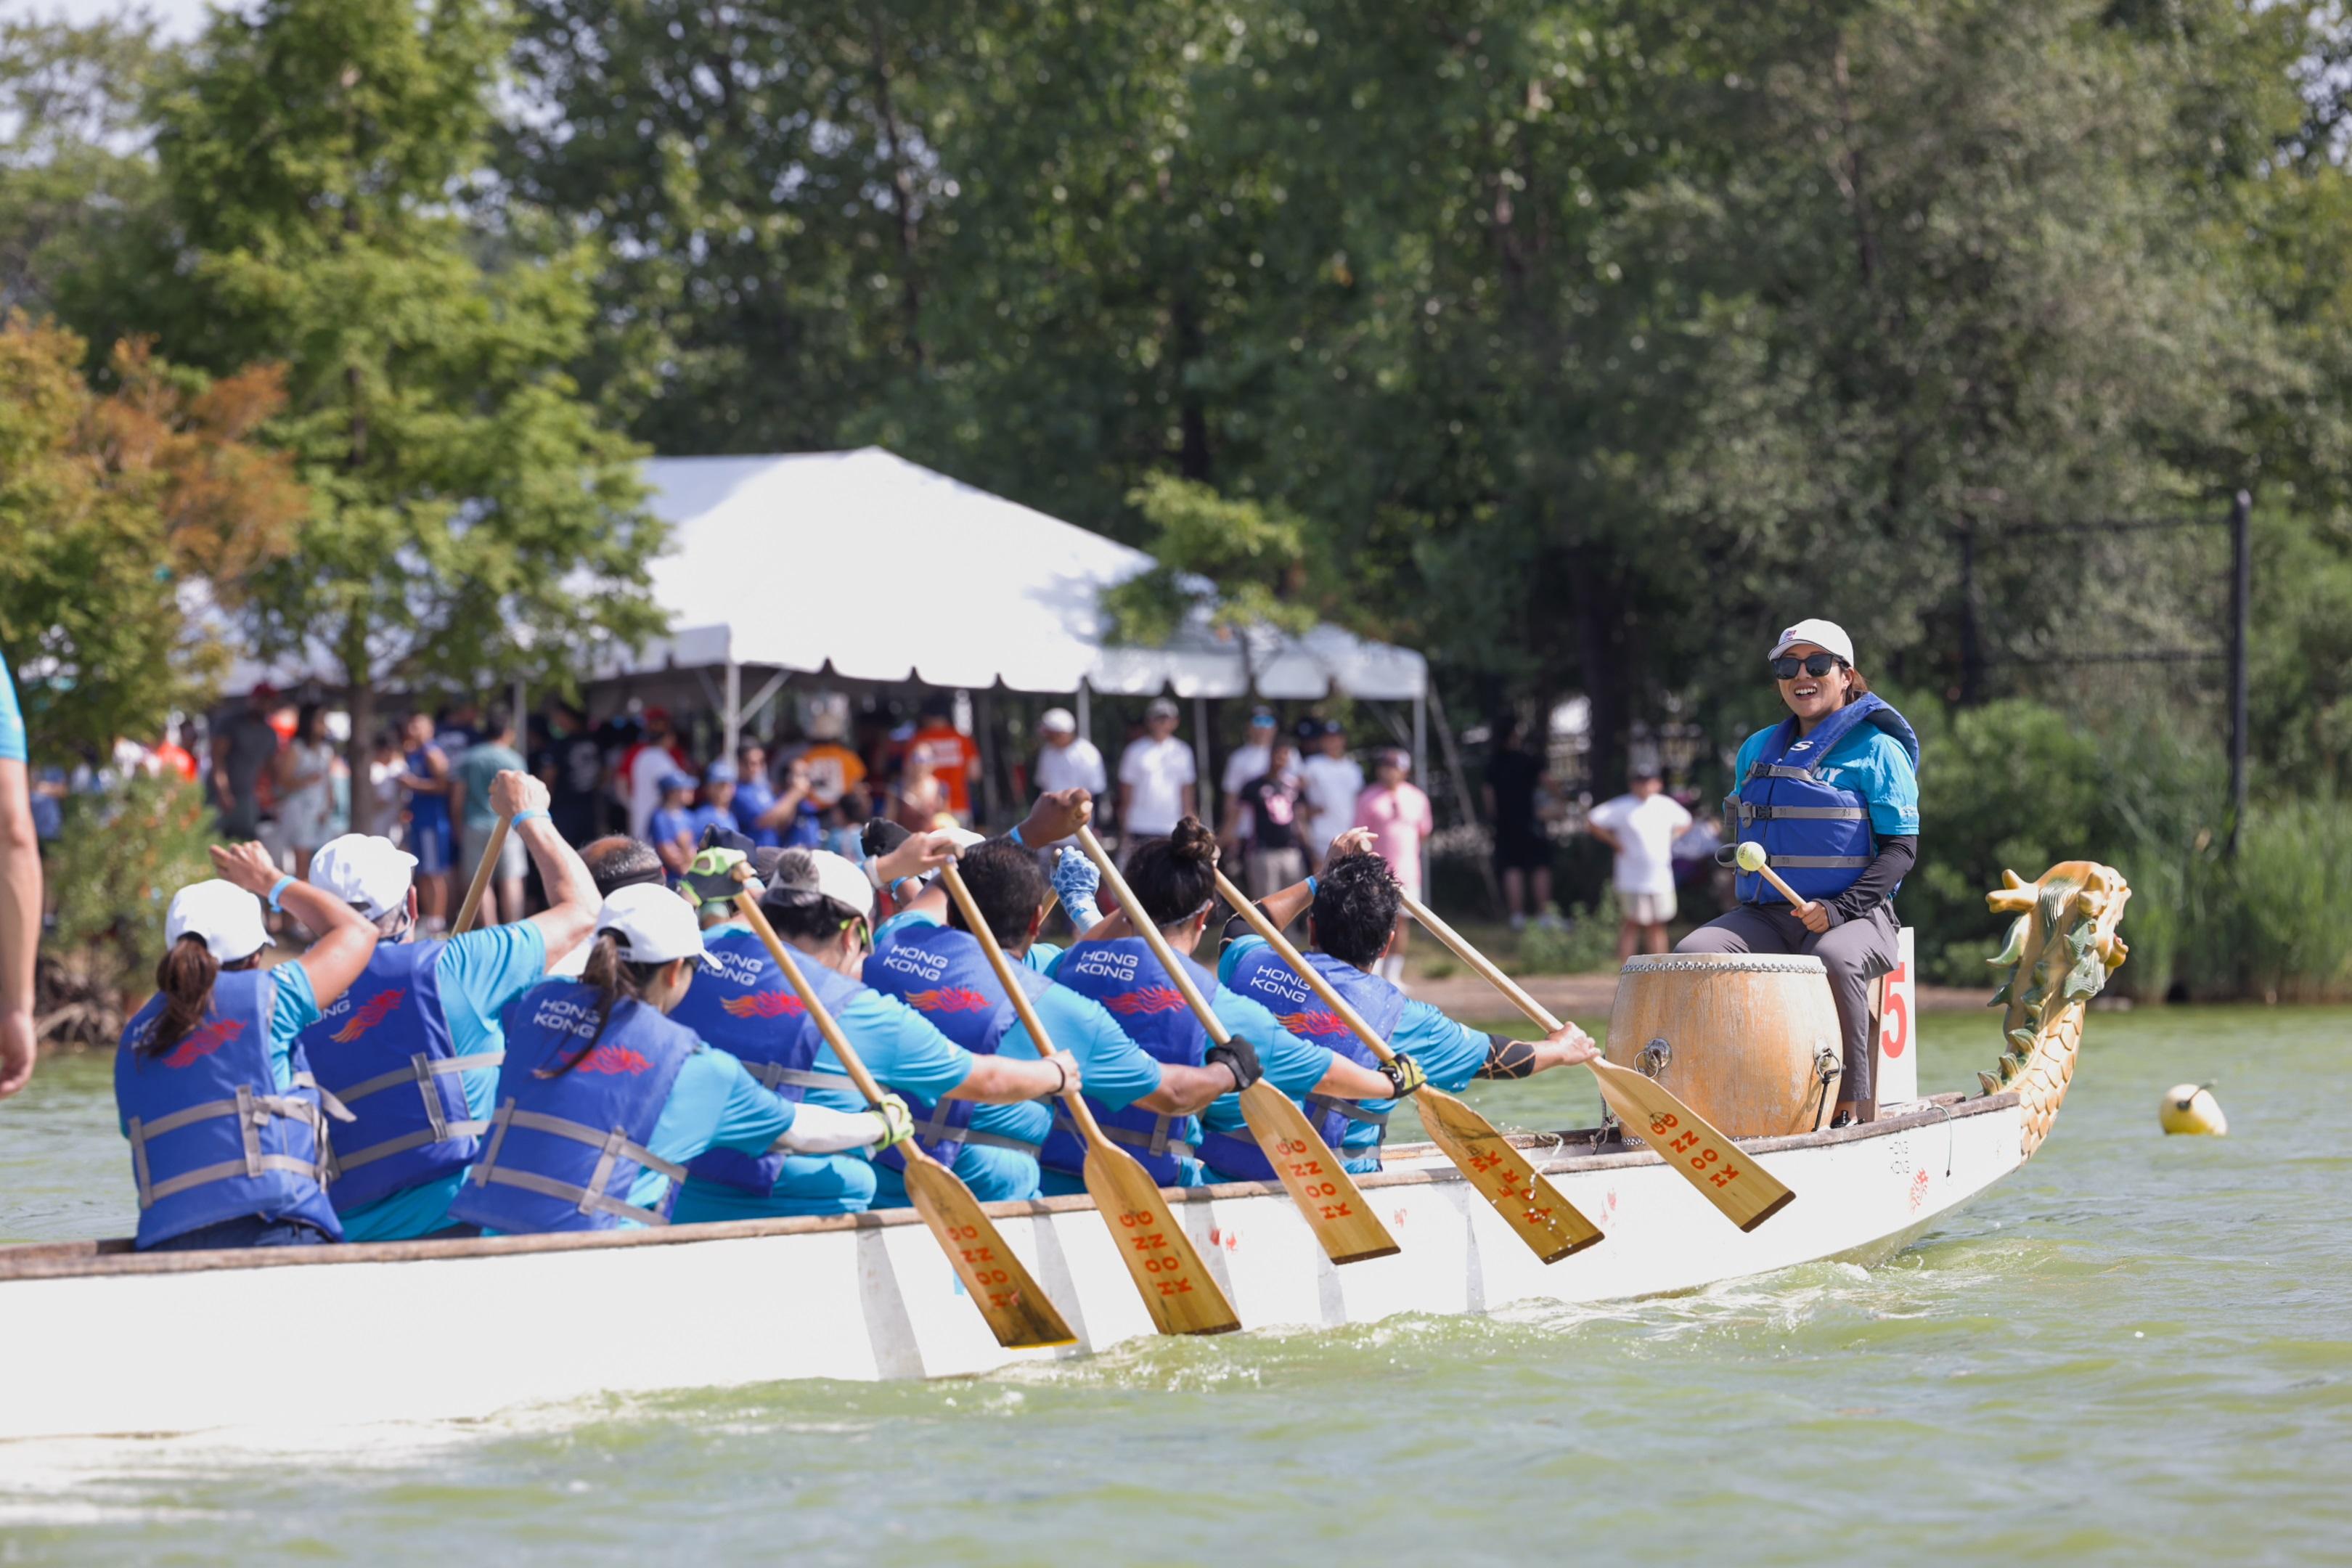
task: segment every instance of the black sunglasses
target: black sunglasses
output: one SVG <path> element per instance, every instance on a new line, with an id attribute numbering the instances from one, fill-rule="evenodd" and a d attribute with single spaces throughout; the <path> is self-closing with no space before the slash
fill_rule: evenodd
<path id="1" fill-rule="evenodd" d="M 1844 661 L 1835 655 L 1828 652 L 1818 652 L 1801 659 L 1788 655 L 1769 660 L 1769 668 L 1777 679 L 1789 680 L 1796 679 L 1801 669 L 1805 673 L 1817 678 L 1826 676 L 1832 669 L 1843 666 Z"/>

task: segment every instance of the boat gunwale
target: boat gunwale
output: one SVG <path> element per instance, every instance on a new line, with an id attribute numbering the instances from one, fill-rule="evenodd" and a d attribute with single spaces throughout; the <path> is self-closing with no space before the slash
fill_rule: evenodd
<path id="1" fill-rule="evenodd" d="M 0 1282 L 110 1275 L 161 1275 L 240 1269 L 461 1259 L 854 1231 L 923 1223 L 912 1207 L 847 1214 L 731 1221 L 633 1229 L 429 1240 L 404 1240 L 290 1247 L 139 1252 L 129 1238 L 0 1246 Z M 2015 1090 L 1969 1096 L 1951 1092 L 1914 1102 L 1903 1113 L 1843 1128 L 1803 1134 L 1734 1141 L 1746 1152 L 1765 1154 L 1854 1142 L 2006 1110 L 2020 1103 Z M 1570 1174 L 1663 1164 L 1663 1158 L 1645 1146 L 1601 1150 L 1606 1129 L 1588 1128 L 1549 1133 L 1513 1134 L 1508 1141 L 1521 1149 L 1549 1151 L 1533 1161 L 1544 1174 Z M 1081 1194 L 985 1203 L 983 1211 L 997 1218 L 1036 1217 L 1092 1210 L 1093 1199 Z M 1286 1194 L 1279 1184 L 1249 1182 L 1163 1190 L 1174 1205 Z M 1356 1178 L 1363 1190 L 1461 1182 L 1460 1173 L 1447 1169 L 1385 1169 Z M 1439 1158 L 1433 1143 L 1414 1143 L 1384 1150 L 1384 1159 L 1402 1163 Z M 1589 1153 L 1565 1152 L 1580 1142 L 1592 1147 Z"/>

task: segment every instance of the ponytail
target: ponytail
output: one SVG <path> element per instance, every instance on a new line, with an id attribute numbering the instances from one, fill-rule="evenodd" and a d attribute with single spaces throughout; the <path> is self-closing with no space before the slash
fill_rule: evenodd
<path id="1" fill-rule="evenodd" d="M 1162 928 L 1180 924 L 1197 916 L 1216 900 L 1217 840 L 1213 833 L 1194 816 L 1185 816 L 1166 837 L 1144 840 L 1135 850 L 1126 869 L 1127 879 L 1151 921 Z"/>
<path id="2" fill-rule="evenodd" d="M 158 963 L 154 982 L 167 1004 L 146 1041 L 138 1047 L 142 1055 L 155 1056 L 171 1050 L 196 1027 L 207 1011 L 220 967 L 202 936 L 185 934 L 169 947 Z"/>
<path id="3" fill-rule="evenodd" d="M 568 1048 L 559 1066 L 534 1068 L 534 1077 L 551 1079 L 564 1075 L 593 1051 L 609 1025 L 614 1012 L 622 1001 L 642 1002 L 648 988 L 666 964 L 634 963 L 621 959 L 618 937 L 608 929 L 594 935 L 581 977 L 583 983 L 599 992 L 595 1029 L 586 1042 L 575 1049 Z"/>

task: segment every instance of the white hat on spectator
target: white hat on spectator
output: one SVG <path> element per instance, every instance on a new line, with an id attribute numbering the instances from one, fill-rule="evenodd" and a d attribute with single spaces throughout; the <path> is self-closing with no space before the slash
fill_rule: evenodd
<path id="1" fill-rule="evenodd" d="M 1068 710 L 1057 707 L 1046 710 L 1039 721 L 1039 730 L 1051 734 L 1076 734 L 1076 727 L 1075 717 Z"/>

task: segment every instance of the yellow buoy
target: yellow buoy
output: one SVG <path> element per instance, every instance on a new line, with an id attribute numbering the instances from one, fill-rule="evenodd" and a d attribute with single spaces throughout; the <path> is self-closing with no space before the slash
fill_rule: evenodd
<path id="1" fill-rule="evenodd" d="M 2227 1118 L 2207 1085 L 2179 1084 L 2166 1091 L 2159 1111 L 2160 1125 L 2167 1134 L 2227 1135 Z"/>

